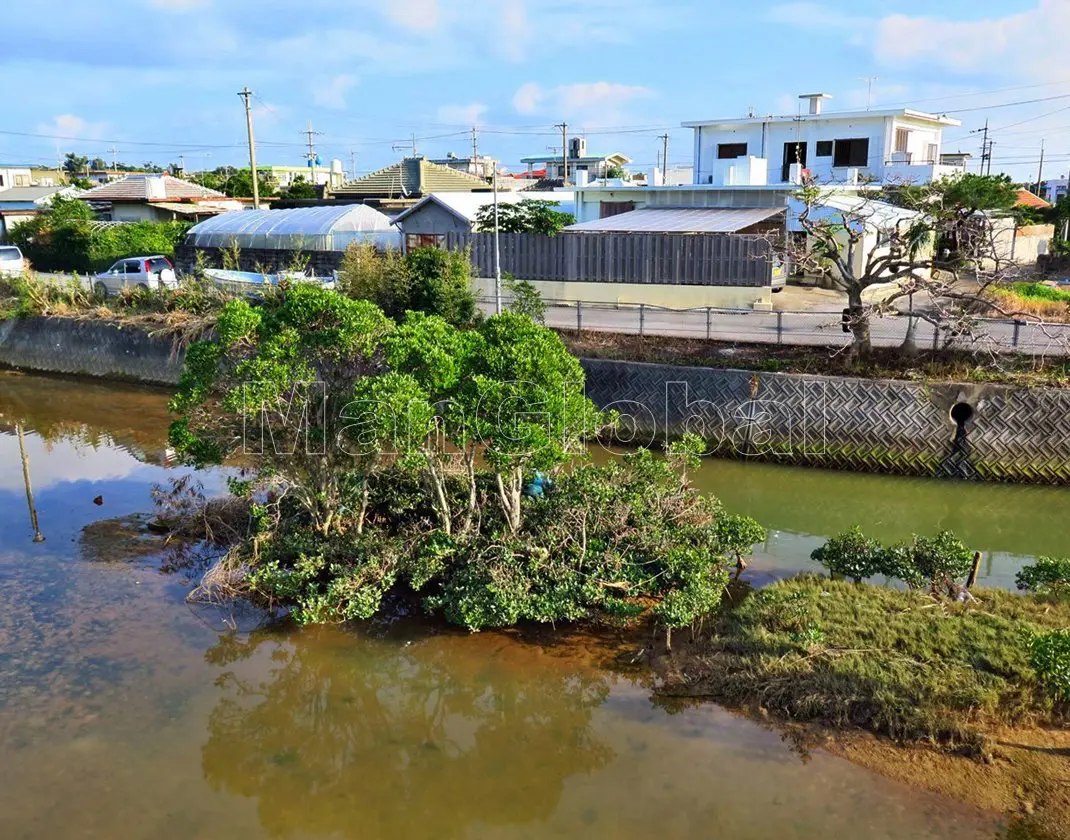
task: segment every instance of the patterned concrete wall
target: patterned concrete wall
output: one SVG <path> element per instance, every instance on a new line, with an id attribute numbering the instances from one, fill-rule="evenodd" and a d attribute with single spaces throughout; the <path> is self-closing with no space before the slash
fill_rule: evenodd
<path id="1" fill-rule="evenodd" d="M 25 370 L 131 380 L 157 384 L 172 385 L 177 383 L 182 371 L 183 351 L 168 339 L 153 337 L 143 330 L 126 328 L 104 322 L 63 318 L 32 317 L 0 321 L 0 365 Z"/>
<path id="2" fill-rule="evenodd" d="M 921 475 L 941 475 L 975 479 L 1070 484 L 1070 437 L 1064 428 L 1070 415 L 1070 390 L 967 384 L 925 384 L 741 371 L 584 359 L 588 394 L 600 407 L 617 409 L 622 415 L 621 439 L 640 445 L 693 430 L 708 441 L 710 453 L 834 468 Z M 133 380 L 166 385 L 178 383 L 184 355 L 172 341 L 104 322 L 59 318 L 25 318 L 0 322 L 0 365 L 35 371 Z"/>
<path id="3" fill-rule="evenodd" d="M 1010 481 L 1070 484 L 1070 435 L 1065 434 L 1065 419 L 1070 417 L 1070 391 L 969 384 L 927 384 L 751 372 L 585 359 L 588 395 L 601 407 L 613 407 L 623 415 L 622 438 L 640 444 L 692 430 L 708 441 L 711 453 L 844 469 Z"/>

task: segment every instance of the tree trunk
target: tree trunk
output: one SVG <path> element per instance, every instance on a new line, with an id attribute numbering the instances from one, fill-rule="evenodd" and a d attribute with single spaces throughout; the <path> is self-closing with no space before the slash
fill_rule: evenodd
<path id="1" fill-rule="evenodd" d="M 469 503 L 462 530 L 465 534 L 470 531 L 476 512 L 478 504 L 476 477 L 475 454 L 474 449 L 465 449 L 465 460 L 466 468 L 469 484 Z"/>
<path id="2" fill-rule="evenodd" d="M 363 483 L 361 505 L 360 511 L 357 523 L 356 531 L 358 535 L 362 535 L 363 533 L 370 492 L 367 476 L 365 476 Z"/>
<path id="3" fill-rule="evenodd" d="M 521 468 L 513 468 L 509 474 L 509 484 L 507 488 L 500 472 L 495 473 L 501 507 L 505 516 L 510 533 L 514 534 L 519 531 L 521 523 L 521 504 L 523 472 Z"/>
<path id="4" fill-rule="evenodd" d="M 868 354 L 871 348 L 871 335 L 869 317 L 866 313 L 861 296 L 862 289 L 853 285 L 848 291 L 848 315 L 850 323 L 850 327 L 853 337 L 851 352 L 852 357 L 864 356 Z"/>
<path id="5" fill-rule="evenodd" d="M 428 460 L 428 476 L 432 484 L 433 496 L 433 506 L 438 514 L 440 525 L 447 535 L 452 535 L 452 517 L 446 494 L 444 474 L 439 472 L 432 457 Z"/>

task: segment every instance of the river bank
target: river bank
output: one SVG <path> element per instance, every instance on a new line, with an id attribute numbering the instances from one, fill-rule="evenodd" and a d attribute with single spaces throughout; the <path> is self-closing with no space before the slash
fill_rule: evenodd
<path id="1" fill-rule="evenodd" d="M 691 637 L 681 633 L 670 654 L 660 650 L 648 660 L 659 677 L 659 694 L 680 702 L 719 702 L 773 725 L 803 746 L 821 746 L 877 771 L 1025 821 L 1040 836 L 1064 837 L 1070 824 L 1070 802 L 1066 782 L 1070 742 L 1066 703 L 1053 703 L 1031 670 L 1025 636 L 1070 625 L 1070 603 L 1052 598 L 978 590 L 973 601 L 955 604 L 926 594 L 804 576 L 758 590 L 736 585 L 729 593 L 722 611 L 711 617 Z"/>
<path id="2" fill-rule="evenodd" d="M 167 803 L 178 785 L 189 804 L 178 825 L 153 805 L 136 818 L 157 827 L 155 837 L 216 836 L 239 828 L 251 836 L 348 835 L 372 815 L 383 824 L 419 837 L 453 819 L 449 802 L 467 793 L 445 786 L 443 777 L 476 771 L 553 790 L 535 818 L 506 797 L 489 837 L 543 818 L 555 830 L 593 836 L 702 836 L 715 830 L 738 836 L 863 836 L 881 838 L 994 837 L 1001 814 L 1048 808 L 1022 796 L 970 807 L 905 787 L 933 785 L 925 758 L 912 778 L 908 756 L 928 753 L 875 741 L 887 754 L 883 771 L 902 786 L 832 759 L 837 754 L 877 766 L 849 736 L 836 735 L 804 765 L 780 738 L 708 703 L 669 715 L 670 699 L 654 690 L 656 673 L 627 665 L 651 641 L 649 632 L 602 649 L 564 632 L 557 638 L 417 629 L 275 629 L 233 634 L 218 612 L 193 615 L 181 603 L 190 585 L 145 563 L 108 562 L 108 547 L 81 538 L 85 526 L 116 515 L 148 510 L 152 482 L 166 482 L 176 471 L 145 463 L 145 453 L 166 448 L 165 395 L 124 386 L 97 386 L 84 398 L 77 383 L 4 375 L 0 395 L 4 423 L 29 423 L 29 452 L 46 544 L 14 541 L 25 529 L 25 499 L 15 466 L 5 512 L 9 535 L 0 546 L 0 579 L 8 581 L 4 649 L 12 652 L 21 694 L 0 697 L 0 736 L 19 747 L 19 774 L 3 774 L 5 837 L 57 837 L 81 821 L 102 830 L 122 831 L 93 809 L 108 801 L 116 815 L 134 816 L 126 800 Z M 1061 510 L 1064 490 L 976 484 L 968 500 L 959 500 L 952 485 L 886 477 L 814 472 L 826 504 L 845 516 L 894 501 L 895 514 L 881 516 L 891 540 L 946 498 L 972 546 L 1023 555 L 1058 548 L 1045 543 L 1056 523 L 1028 518 Z M 780 467 L 708 462 L 695 475 L 702 488 L 737 487 L 732 507 L 778 529 L 809 524 L 810 535 L 774 533 L 764 551 L 781 552 L 785 538 L 809 544 L 839 526 L 799 506 L 796 471 Z M 401 755 L 414 768 L 381 792 L 385 804 L 351 802 L 352 791 L 376 784 L 373 757 L 391 764 Z M 982 762 L 934 753 L 950 784 L 956 772 L 983 785 Z M 584 701 L 584 731 L 577 736 L 571 686 L 581 680 L 596 693 Z M 48 819 L 42 787 L 68 802 L 69 826 Z M 584 770 L 588 750 L 563 746 L 592 737 L 612 755 Z M 314 731 L 305 732 L 309 695 L 323 690 Z M 495 816 L 477 808 L 455 817 L 462 827 Z M 426 792 L 391 809 L 392 795 L 419 787 Z M 780 559 L 779 575 L 796 568 L 794 548 Z M 536 733 L 524 728 L 521 717 L 550 718 Z M 425 721 L 419 710 L 438 696 L 440 713 Z M 995 576 L 1014 579 L 1002 554 L 995 559 Z M 1018 511 L 1026 524 L 990 515 L 994 509 Z M 674 634 L 674 656 L 681 656 L 688 632 Z M 472 725 L 486 741 L 478 750 L 469 746 Z M 484 720 L 478 710 L 488 703 L 502 713 Z M 426 825 L 407 813 L 416 805 L 429 815 Z M 76 787 L 54 782 L 58 766 Z M 589 813 L 580 802 L 609 803 Z M 327 744 L 314 736 L 323 730 L 335 733 Z M 154 788 L 153 778 L 168 779 L 167 790 Z M 761 495 L 763 508 L 753 508 L 750 493 Z M 926 509 L 910 515 L 908 499 Z M 81 628 L 73 645 L 69 627 Z"/>

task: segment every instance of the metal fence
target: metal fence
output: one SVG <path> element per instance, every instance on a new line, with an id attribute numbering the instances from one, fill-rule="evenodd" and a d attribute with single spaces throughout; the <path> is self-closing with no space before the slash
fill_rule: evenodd
<path id="1" fill-rule="evenodd" d="M 844 332 L 841 311 L 784 311 L 764 312 L 709 307 L 685 309 L 673 309 L 645 304 L 616 304 L 571 300 L 543 300 L 547 307 L 545 318 L 547 326 L 560 329 L 699 339 L 728 343 L 812 346 L 840 348 L 850 344 L 853 336 Z M 871 343 L 878 347 L 896 347 L 903 344 L 912 319 L 916 345 L 923 349 L 950 348 L 995 353 L 1019 353 L 1036 356 L 1070 356 L 1070 324 L 1041 324 L 1015 320 L 978 319 L 969 331 L 960 333 L 938 328 L 923 319 L 903 314 L 873 316 L 871 323 Z M 482 297 L 479 302 L 484 311 L 492 312 L 495 307 L 494 297 Z M 503 296 L 503 307 L 511 303 L 511 297 Z"/>
<path id="2" fill-rule="evenodd" d="M 743 287 L 771 286 L 773 266 L 772 246 L 766 237 L 740 234 L 617 233 L 561 234 L 552 237 L 526 233 L 501 233 L 499 237 L 501 269 L 519 279 L 575 282 L 624 283 Z M 451 233 L 446 236 L 446 246 L 452 250 L 471 249 L 471 258 L 476 276 L 494 276 L 494 233 Z"/>

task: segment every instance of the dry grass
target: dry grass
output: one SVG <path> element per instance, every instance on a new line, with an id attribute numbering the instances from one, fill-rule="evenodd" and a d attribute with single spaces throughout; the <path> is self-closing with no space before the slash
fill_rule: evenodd
<path id="1" fill-rule="evenodd" d="M 1048 321 L 1054 321 L 1062 323 L 1070 322 L 1070 302 L 1041 298 L 1025 295 L 1011 289 L 994 289 L 989 293 L 1002 310 L 1009 311 L 1031 316 Z"/>
<path id="2" fill-rule="evenodd" d="M 777 373 L 791 373 L 914 381 L 927 383 L 973 381 L 1033 386 L 1070 387 L 1070 361 L 1042 357 L 978 355 L 956 350 L 924 351 L 909 355 L 896 348 L 874 348 L 866 358 L 853 359 L 820 347 L 730 343 L 683 338 L 596 332 L 577 333 L 561 330 L 560 335 L 571 353 L 581 358 L 608 359 Z"/>

